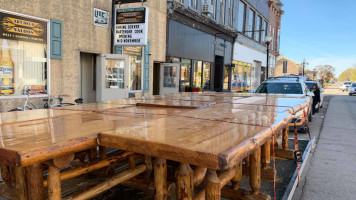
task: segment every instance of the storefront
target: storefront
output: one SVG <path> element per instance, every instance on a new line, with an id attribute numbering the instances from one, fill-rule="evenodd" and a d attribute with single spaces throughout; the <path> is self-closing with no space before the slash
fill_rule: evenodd
<path id="1" fill-rule="evenodd" d="M 8 11 L 0 10 L 0 64 L 0 98 L 17 98 L 28 94 L 42 96 L 48 93 L 49 87 L 47 87 L 49 82 L 49 59 L 47 55 L 49 55 L 48 49 L 49 45 L 47 32 L 49 24 L 49 20 L 34 17 L 20 14 L 16 14 Z"/>
<path id="2" fill-rule="evenodd" d="M 167 63 L 175 63 L 179 64 L 180 71 L 179 76 L 179 92 L 192 91 L 215 90 L 217 91 L 228 90 L 228 76 L 231 65 L 231 55 L 232 47 L 231 42 L 188 26 L 173 20 L 169 20 L 169 30 L 167 54 Z"/>
<path id="3" fill-rule="evenodd" d="M 172 57 L 168 57 L 167 60 L 168 63 L 176 63 L 180 65 L 180 73 L 179 90 L 180 92 L 197 91 L 210 90 L 211 75 L 212 65 L 214 63 L 204 61 L 200 61 L 196 60 L 180 58 Z"/>
<path id="4" fill-rule="evenodd" d="M 265 76 L 262 70 L 261 71 L 262 66 L 266 66 L 266 59 L 267 61 L 266 53 L 239 43 L 234 43 L 234 51 L 232 76 L 231 87 L 232 91 L 255 91 L 260 84 L 261 80 L 261 77 Z"/>
<path id="5" fill-rule="evenodd" d="M 251 64 L 252 63 L 248 63 L 237 61 L 233 61 L 234 66 L 232 72 L 232 85 L 231 90 L 234 91 L 249 91 L 256 86 L 256 67 Z"/>

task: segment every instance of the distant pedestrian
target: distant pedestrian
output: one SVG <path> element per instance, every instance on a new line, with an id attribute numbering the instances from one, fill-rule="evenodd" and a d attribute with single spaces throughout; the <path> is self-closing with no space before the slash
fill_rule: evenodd
<path id="1" fill-rule="evenodd" d="M 313 98 L 312 113 L 314 115 L 316 111 L 316 109 L 315 108 L 318 103 L 320 103 L 321 99 L 320 101 L 320 90 L 317 85 L 318 84 L 314 84 L 312 87 L 311 92 L 315 93 L 314 94 Z"/>

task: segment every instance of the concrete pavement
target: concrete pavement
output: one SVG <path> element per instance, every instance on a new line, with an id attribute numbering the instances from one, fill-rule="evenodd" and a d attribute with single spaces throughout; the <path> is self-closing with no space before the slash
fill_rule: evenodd
<path id="1" fill-rule="evenodd" d="M 345 96 L 348 94 L 338 91 L 335 86 L 325 90 L 327 94 L 338 94 L 332 96 L 329 103 L 319 137 L 317 137 L 316 146 L 308 161 L 304 172 L 303 172 L 301 181 L 294 195 L 293 200 L 319 200 L 346 199 L 344 200 L 356 199 L 356 124 L 356 96 Z"/>

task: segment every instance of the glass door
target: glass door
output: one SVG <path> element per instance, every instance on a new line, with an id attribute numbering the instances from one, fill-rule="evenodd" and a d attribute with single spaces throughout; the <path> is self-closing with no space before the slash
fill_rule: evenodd
<path id="1" fill-rule="evenodd" d="M 128 91 L 129 87 L 128 82 L 129 65 L 128 64 L 128 56 L 124 55 L 110 54 L 104 54 L 99 56 L 98 55 L 97 80 L 97 101 L 105 101 L 119 99 L 128 97 Z"/>
<path id="2" fill-rule="evenodd" d="M 179 82 L 178 84 L 180 70 L 180 66 L 179 64 L 163 63 L 160 68 L 160 94 L 164 94 L 177 93 L 179 92 Z"/>

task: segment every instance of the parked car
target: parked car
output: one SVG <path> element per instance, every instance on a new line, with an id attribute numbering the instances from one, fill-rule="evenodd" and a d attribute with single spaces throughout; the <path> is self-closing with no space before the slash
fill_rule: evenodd
<path id="1" fill-rule="evenodd" d="M 305 81 L 306 86 L 308 87 L 309 91 L 311 90 L 314 84 L 318 84 L 317 85 L 320 90 L 320 100 L 321 102 L 316 105 L 316 109 L 318 112 L 319 108 L 322 108 L 323 104 L 324 93 L 324 89 L 322 88 L 320 83 L 317 81 Z"/>
<path id="2" fill-rule="evenodd" d="M 340 87 L 340 88 L 344 93 L 344 91 L 348 91 L 348 89 L 352 83 L 353 82 L 348 81 L 346 82 L 344 82 Z"/>
<path id="3" fill-rule="evenodd" d="M 356 83 L 352 83 L 350 87 L 349 88 L 349 95 L 351 96 L 355 94 L 356 94 Z"/>
<path id="4" fill-rule="evenodd" d="M 303 77 L 302 79 L 300 76 L 292 75 L 287 75 L 289 76 L 284 76 L 272 78 L 268 79 L 261 83 L 261 84 L 256 91 L 256 93 L 279 94 L 292 94 L 311 97 L 315 95 L 310 91 L 306 85 L 304 80 L 307 80 Z M 290 131 L 294 129 L 294 122 L 296 122 L 297 130 L 305 131 L 306 121 L 304 112 L 308 112 L 308 121 L 311 122 L 312 120 L 311 106 L 312 104 L 312 98 L 310 98 L 309 106 L 304 109 L 297 112 L 293 118 L 293 122 L 289 124 Z"/>

